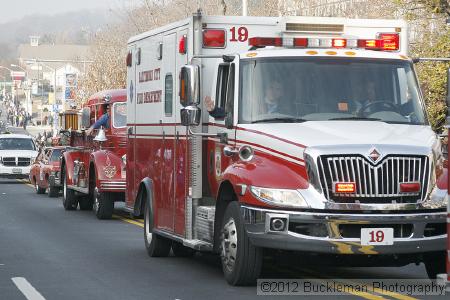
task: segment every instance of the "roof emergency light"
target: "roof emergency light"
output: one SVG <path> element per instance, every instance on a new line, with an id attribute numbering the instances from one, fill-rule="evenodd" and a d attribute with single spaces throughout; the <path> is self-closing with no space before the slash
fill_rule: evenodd
<path id="1" fill-rule="evenodd" d="M 336 38 L 315 38 L 297 37 L 293 38 L 271 37 L 253 37 L 249 39 L 249 45 L 255 47 L 264 47 L 268 46 L 283 47 L 310 48 L 333 48 L 337 49 L 342 48 L 362 48 L 372 50 L 394 51 L 399 50 L 399 33 L 379 33 L 375 39 Z"/>
<path id="2" fill-rule="evenodd" d="M 224 48 L 225 46 L 225 39 L 226 41 L 225 34 L 225 30 L 219 29 L 206 29 L 204 30 L 203 31 L 203 47 L 206 48 Z"/>

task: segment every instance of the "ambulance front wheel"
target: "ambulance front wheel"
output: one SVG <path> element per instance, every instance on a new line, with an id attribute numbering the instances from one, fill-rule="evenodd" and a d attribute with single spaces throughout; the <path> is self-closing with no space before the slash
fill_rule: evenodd
<path id="1" fill-rule="evenodd" d="M 154 223 L 153 222 L 153 216 L 152 212 L 146 203 L 144 213 L 144 235 L 145 245 L 147 252 L 150 257 L 167 257 L 171 251 L 172 241 L 159 235 L 152 232 Z"/>
<path id="2" fill-rule="evenodd" d="M 250 285 L 255 284 L 256 280 L 260 274 L 261 270 L 263 257 L 261 248 L 253 246 L 250 241 L 244 228 L 240 212 L 240 204 L 236 201 L 228 203 L 224 216 L 222 224 L 222 229 L 220 237 L 220 253 L 222 264 L 223 273 L 227 281 L 230 285 Z"/>

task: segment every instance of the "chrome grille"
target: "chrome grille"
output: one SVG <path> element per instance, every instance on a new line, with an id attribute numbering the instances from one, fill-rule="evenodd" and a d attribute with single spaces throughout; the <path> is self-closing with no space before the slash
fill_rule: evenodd
<path id="1" fill-rule="evenodd" d="M 13 157 L 3 157 L 2 160 L 2 164 L 5 166 L 15 167 L 18 166 L 29 166 L 30 164 L 30 158 L 22 157 L 17 157 L 19 158 Z"/>
<path id="2" fill-rule="evenodd" d="M 318 160 L 318 167 L 320 180 L 322 188 L 327 199 L 339 202 L 353 203 L 357 201 L 361 203 L 414 203 L 424 199 L 428 188 L 429 174 L 429 158 L 426 156 L 388 156 L 375 165 L 364 157 L 359 155 L 345 156 L 320 156 Z M 356 186 L 356 193 L 342 194 L 334 193 L 334 184 L 337 182 L 354 182 Z M 411 183 L 413 182 L 419 182 L 421 187 L 420 192 L 410 193 L 400 193 L 400 183 Z"/>
<path id="3" fill-rule="evenodd" d="M 14 157 L 3 157 L 2 160 L 2 164 L 5 166 L 16 166 L 16 158 Z"/>
<path id="4" fill-rule="evenodd" d="M 20 166 L 29 166 L 30 164 L 30 158 L 19 157 L 18 160 L 17 165 Z"/>

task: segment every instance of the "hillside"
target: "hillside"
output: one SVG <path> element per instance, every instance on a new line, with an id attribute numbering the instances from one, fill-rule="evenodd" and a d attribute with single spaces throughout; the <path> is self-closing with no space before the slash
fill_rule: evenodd
<path id="1" fill-rule="evenodd" d="M 41 36 L 41 43 L 50 43 L 87 44 L 95 33 L 108 23 L 111 23 L 111 12 L 107 11 L 97 10 L 92 11 L 86 10 L 72 12 L 54 15 L 40 15 L 42 14 L 29 15 L 19 20 L 0 24 L 0 61 L 10 60 L 17 57 L 17 46 L 22 43 L 29 43 L 29 35 L 36 35 Z"/>

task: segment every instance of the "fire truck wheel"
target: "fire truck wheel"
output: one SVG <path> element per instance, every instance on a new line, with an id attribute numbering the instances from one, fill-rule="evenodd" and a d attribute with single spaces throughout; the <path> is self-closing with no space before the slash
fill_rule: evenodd
<path id="1" fill-rule="evenodd" d="M 430 280 L 431 279 L 436 279 L 438 273 L 439 274 L 445 274 L 446 272 L 446 253 L 444 252 L 431 252 L 433 253 L 429 253 L 425 254 L 424 258 L 424 262 L 427 274 Z"/>
<path id="2" fill-rule="evenodd" d="M 150 257 L 166 257 L 169 255 L 172 244 L 172 241 L 154 233 L 152 233 L 153 223 L 153 217 L 150 217 L 150 211 L 147 204 L 145 207 L 144 220 L 144 235 L 145 245 L 147 252 Z"/>
<path id="3" fill-rule="evenodd" d="M 34 178 L 35 185 L 35 189 L 37 194 L 44 194 L 46 190 L 45 189 L 40 187 L 38 184 L 37 180 L 35 179 Z"/>
<path id="4" fill-rule="evenodd" d="M 48 197 L 58 197 L 59 195 L 59 188 L 51 185 L 49 185 L 48 192 Z"/>
<path id="5" fill-rule="evenodd" d="M 222 224 L 222 230 L 220 238 L 220 253 L 224 275 L 228 283 L 232 285 L 250 285 L 255 284 L 256 280 L 260 274 L 262 265 L 262 249 L 252 245 L 244 229 L 240 213 L 240 207 L 238 201 L 233 201 L 228 204 L 224 216 Z"/>
<path id="6" fill-rule="evenodd" d="M 96 215 L 98 219 L 111 219 L 112 217 L 114 206 L 114 201 L 113 194 L 111 193 L 100 192 L 99 193 L 97 189 L 94 193 L 94 200 L 93 204 L 95 215 Z"/>
<path id="7" fill-rule="evenodd" d="M 67 180 L 66 176 L 64 176 L 63 191 L 63 205 L 66 211 L 67 210 L 76 210 L 78 204 L 77 199 L 73 190 L 68 188 L 67 185 Z"/>
<path id="8" fill-rule="evenodd" d="M 93 202 L 90 196 L 84 196 L 79 199 L 80 210 L 92 210 L 93 208 Z"/>
<path id="9" fill-rule="evenodd" d="M 173 242 L 172 243 L 172 250 L 173 254 L 177 257 L 191 257 L 195 254 L 195 250 L 191 248 L 187 247 L 180 243 L 175 241 Z"/>

